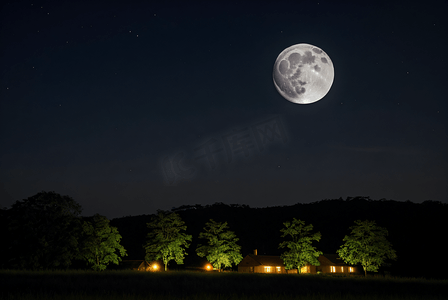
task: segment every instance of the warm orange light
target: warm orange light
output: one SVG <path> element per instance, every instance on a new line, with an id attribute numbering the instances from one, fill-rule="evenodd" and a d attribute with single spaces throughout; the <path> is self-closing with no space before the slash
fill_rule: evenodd
<path id="1" fill-rule="evenodd" d="M 157 271 L 158 269 L 158 265 L 156 264 L 155 263 L 152 267 L 154 271 Z"/>
<path id="2" fill-rule="evenodd" d="M 209 264 L 206 265 L 206 270 L 208 271 L 212 270 L 212 266 Z"/>
<path id="3" fill-rule="evenodd" d="M 310 271 L 309 266 L 303 266 L 301 269 L 301 273 L 310 273 Z"/>

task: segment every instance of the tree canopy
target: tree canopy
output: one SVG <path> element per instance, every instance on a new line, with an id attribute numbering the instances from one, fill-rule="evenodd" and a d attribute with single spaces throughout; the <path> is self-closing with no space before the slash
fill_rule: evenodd
<path id="1" fill-rule="evenodd" d="M 312 233 L 313 227 L 312 223 L 306 226 L 304 221 L 293 218 L 292 222 L 287 222 L 283 223 L 285 227 L 281 229 L 282 235 L 281 237 L 288 237 L 291 239 L 280 243 L 279 248 L 288 248 L 289 250 L 285 251 L 281 256 L 287 270 L 292 269 L 297 269 L 300 274 L 302 267 L 308 264 L 319 266 L 320 264 L 318 257 L 324 253 L 316 250 L 312 243 L 314 241 L 319 241 L 321 237 L 320 232 Z"/>
<path id="2" fill-rule="evenodd" d="M 109 263 L 119 264 L 122 256 L 127 256 L 126 251 L 122 245 L 120 245 L 121 236 L 116 227 L 110 226 L 110 221 L 105 217 L 97 214 L 92 217 L 86 218 L 83 224 L 83 237 L 80 257 L 93 267 L 91 268 L 97 271 L 105 270 Z"/>
<path id="3" fill-rule="evenodd" d="M 154 260 L 163 260 L 166 272 L 168 263 L 173 260 L 178 264 L 183 264 L 183 260 L 187 254 L 185 249 L 189 247 L 192 239 L 192 236 L 183 232 L 187 227 L 178 214 L 166 212 L 159 210 L 157 215 L 153 216 L 150 223 L 146 223 L 150 231 L 147 236 L 147 242 L 144 246 L 146 253 L 145 259 L 149 261 Z"/>
<path id="4" fill-rule="evenodd" d="M 343 240 L 345 242 L 337 252 L 339 255 L 345 262 L 353 265 L 357 264 L 361 264 L 366 275 L 368 270 L 369 271 L 377 272 L 380 266 L 384 263 L 386 259 L 396 259 L 397 257 L 395 251 L 390 243 L 386 238 L 388 234 L 387 229 L 376 225 L 375 221 L 364 220 L 366 221 L 356 220 L 354 226 L 350 227 L 351 233 L 350 235 L 346 235 Z"/>
<path id="5" fill-rule="evenodd" d="M 205 256 L 209 262 L 213 265 L 213 267 L 221 271 L 222 267 L 230 267 L 234 264 L 238 264 L 243 258 L 240 252 L 241 248 L 236 242 L 239 240 L 233 231 L 229 231 L 228 228 L 227 222 L 220 223 L 211 219 L 205 224 L 204 231 L 199 234 L 199 238 L 208 240 L 208 245 L 203 245 L 199 244 L 196 250 L 198 256 L 203 257 Z"/>
<path id="6" fill-rule="evenodd" d="M 61 195 L 54 192 L 47 192 L 43 191 L 22 201 L 16 201 L 8 212 L 8 227 L 9 235 L 11 239 L 10 248 L 8 252 L 9 260 L 6 265 L 11 268 L 34 269 L 43 269 L 66 268 L 70 266 L 72 262 L 77 256 L 79 252 L 78 245 L 78 239 L 82 232 L 81 222 L 79 215 L 82 210 L 81 206 L 70 197 Z"/>

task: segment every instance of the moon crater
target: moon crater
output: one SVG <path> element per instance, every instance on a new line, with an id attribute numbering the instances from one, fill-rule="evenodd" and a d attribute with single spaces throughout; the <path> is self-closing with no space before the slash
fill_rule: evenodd
<path id="1" fill-rule="evenodd" d="M 298 44 L 290 47 L 281 52 L 274 65 L 273 76 L 274 85 L 279 93 L 286 99 L 294 103 L 305 104 L 313 103 L 323 98 L 329 91 L 333 82 L 334 76 L 334 68 L 331 60 L 327 54 L 320 48 L 307 44 Z"/>

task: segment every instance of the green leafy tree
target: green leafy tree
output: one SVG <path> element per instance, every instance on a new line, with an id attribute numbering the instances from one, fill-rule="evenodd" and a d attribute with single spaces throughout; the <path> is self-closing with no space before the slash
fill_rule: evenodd
<path id="1" fill-rule="evenodd" d="M 391 259 L 395 260 L 397 257 L 395 251 L 390 243 L 386 238 L 388 234 L 387 229 L 376 225 L 375 221 L 363 221 L 357 220 L 355 222 L 355 226 L 350 227 L 351 233 L 350 235 L 346 235 L 343 240 L 345 242 L 337 252 L 342 259 L 347 263 L 352 265 L 361 264 L 366 276 L 368 271 L 377 272 L 380 266 L 384 263 L 386 259 Z"/>
<path id="2" fill-rule="evenodd" d="M 312 233 L 313 228 L 312 224 L 305 226 L 305 222 L 297 219 L 293 218 L 292 222 L 284 222 L 285 228 L 281 229 L 282 234 L 281 237 L 288 237 L 291 239 L 280 243 L 279 248 L 288 248 L 289 250 L 285 251 L 281 256 L 287 270 L 292 269 L 297 269 L 299 274 L 301 272 L 301 268 L 308 264 L 319 266 L 320 264 L 318 257 L 323 254 L 315 248 L 312 244 L 313 241 L 319 241 L 321 237 L 320 232 Z"/>
<path id="3" fill-rule="evenodd" d="M 199 234 L 199 238 L 208 240 L 208 245 L 203 245 L 199 244 L 196 250 L 198 256 L 202 257 L 206 256 L 207 260 L 216 268 L 221 272 L 222 266 L 226 267 L 230 267 L 234 264 L 238 264 L 243 258 L 240 252 L 241 247 L 235 243 L 239 240 L 236 236 L 234 232 L 228 230 L 227 222 L 219 223 L 210 218 L 210 221 L 205 224 L 204 231 Z"/>
<path id="4" fill-rule="evenodd" d="M 78 241 L 82 233 L 82 223 L 79 215 L 82 210 L 81 206 L 70 197 L 61 195 L 54 192 L 47 192 L 43 191 L 22 201 L 16 201 L 7 213 L 7 223 L 10 240 L 8 243 L 8 260 L 5 265 L 11 268 L 28 269 L 47 269 L 68 268 L 79 254 L 79 246 Z"/>
<path id="5" fill-rule="evenodd" d="M 126 251 L 122 245 L 120 245 L 121 236 L 116 227 L 110 226 L 110 221 L 105 217 L 97 214 L 92 217 L 86 219 L 83 225 L 84 233 L 80 257 L 93 267 L 91 268 L 96 271 L 101 271 L 106 269 L 109 263 L 113 263 L 118 265 L 121 260 L 121 257 L 126 256 Z"/>
<path id="6" fill-rule="evenodd" d="M 165 267 L 165 271 L 167 271 L 167 266 L 170 261 L 173 260 L 178 264 L 183 264 L 183 260 L 186 254 L 185 249 L 189 247 L 192 236 L 184 233 L 187 227 L 178 214 L 174 213 L 169 213 L 159 210 L 157 215 L 153 216 L 150 223 L 146 223 L 150 231 L 147 236 L 148 240 L 144 247 L 146 251 L 145 259 L 149 261 L 154 260 L 162 260 Z"/>

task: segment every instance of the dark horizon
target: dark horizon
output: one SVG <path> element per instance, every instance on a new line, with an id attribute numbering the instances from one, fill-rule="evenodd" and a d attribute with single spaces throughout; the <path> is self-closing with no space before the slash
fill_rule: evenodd
<path id="1" fill-rule="evenodd" d="M 391 242 L 393 250 L 397 251 L 398 260 L 387 260 L 390 265 L 386 264 L 380 268 L 380 274 L 388 274 L 405 277 L 446 278 L 444 270 L 446 264 L 415 263 L 415 257 L 428 257 L 435 251 L 443 251 L 443 244 L 439 238 L 441 233 L 447 225 L 447 204 L 431 201 L 419 204 L 415 203 L 390 200 L 379 201 L 370 199 L 366 197 L 360 197 L 347 200 L 325 200 L 307 204 L 299 203 L 295 205 L 284 207 L 274 207 L 259 209 L 219 203 L 205 207 L 193 207 L 174 210 L 182 219 L 187 227 L 186 233 L 193 236 L 192 244 L 187 250 L 187 254 L 183 265 L 170 264 L 173 269 L 183 269 L 187 267 L 200 265 L 204 260 L 195 254 L 196 246 L 204 241 L 197 237 L 203 230 L 204 224 L 212 219 L 218 222 L 227 222 L 230 231 L 234 231 L 239 240 L 243 257 L 257 249 L 258 255 L 280 255 L 284 249 L 279 249 L 279 243 L 283 241 L 280 230 L 284 227 L 283 223 L 294 218 L 302 220 L 308 225 L 313 225 L 313 232 L 320 232 L 322 236 L 319 242 L 313 242 L 313 246 L 325 254 L 335 254 L 343 242 L 344 236 L 350 233 L 349 228 L 354 225 L 354 221 L 361 220 L 375 221 L 376 225 L 387 229 L 388 233 L 387 239 Z M 144 259 L 144 251 L 141 245 L 145 242 L 148 231 L 146 224 L 151 221 L 152 214 L 119 218 L 110 221 L 112 225 L 117 227 L 123 237 L 122 243 L 128 251 L 129 255 L 128 259 Z"/>
<path id="2" fill-rule="evenodd" d="M 107 217 L 111 221 L 113 220 L 132 217 L 149 216 L 157 214 L 157 211 L 176 212 L 200 208 L 209 208 L 218 205 L 223 205 L 233 207 L 256 209 L 267 209 L 276 208 L 293 207 L 299 205 L 311 205 L 330 201 L 339 202 L 339 201 L 348 202 L 354 200 L 359 200 L 371 202 L 390 202 L 418 204 L 433 204 L 431 203 L 446 205 L 448 204 L 440 201 L 428 199 L 418 202 L 407 200 L 402 201 L 393 199 L 388 199 L 384 198 L 376 199 L 369 196 L 362 196 L 358 195 L 356 196 L 352 196 L 333 198 L 324 198 L 319 200 L 306 202 L 302 201 L 297 201 L 296 203 L 268 205 L 264 206 L 251 205 L 246 203 L 240 203 L 228 201 L 217 201 L 213 203 L 208 203 L 204 204 L 200 203 L 195 203 L 181 204 L 168 208 L 163 209 L 157 207 L 150 211 L 143 211 L 133 215 L 125 215 L 110 217 L 97 211 L 90 214 L 86 214 L 84 208 L 81 204 L 82 211 L 80 215 L 82 217 L 90 217 L 97 214 Z M 40 192 L 20 200 L 16 200 L 8 207 L 0 207 L 2 209 L 6 211 L 10 209 L 13 204 L 17 202 L 21 202 L 40 193 L 53 192 L 60 194 L 55 191 L 40 191 Z M 78 201 L 69 195 L 59 194 L 62 196 L 67 196 L 71 198 L 76 202 L 80 204 Z"/>
<path id="3" fill-rule="evenodd" d="M 369 197 L 357 197 L 345 199 L 326 199 L 311 203 L 297 203 L 293 205 L 258 208 L 237 204 L 227 204 L 219 202 L 212 205 L 186 205 L 156 214 L 145 214 L 115 218 L 110 221 L 99 215 L 88 217 L 80 216 L 81 206 L 70 198 L 51 192 L 41 193 L 6 210 L 0 209 L 1 230 L 8 247 L 3 247 L 0 267 L 4 269 L 46 269 L 84 269 L 89 268 L 81 255 L 85 255 L 95 247 L 107 247 L 108 243 L 90 243 L 89 235 L 98 234 L 104 239 L 109 239 L 111 235 L 117 235 L 113 240 L 127 255 L 124 260 L 146 260 L 146 253 L 144 246 L 148 241 L 159 245 L 160 241 L 154 238 L 154 231 L 161 230 L 154 223 L 172 227 L 172 219 L 180 220 L 175 226 L 189 236 L 189 245 L 182 263 L 170 262 L 169 267 L 173 270 L 187 270 L 191 267 L 195 268 L 204 262 L 204 258 L 197 255 L 196 250 L 204 242 L 200 234 L 211 219 L 219 223 L 227 223 L 227 228 L 234 233 L 239 247 L 238 252 L 244 256 L 256 249 L 260 255 L 281 255 L 284 250 L 278 246 L 286 239 L 281 235 L 286 223 L 296 219 L 308 226 L 312 226 L 311 232 L 316 233 L 321 237 L 311 244 L 324 254 L 335 254 L 343 243 L 344 236 L 350 234 L 350 229 L 358 221 L 374 222 L 378 226 L 386 230 L 385 236 L 390 243 L 397 256 L 397 260 L 386 261 L 380 268 L 381 274 L 403 277 L 430 278 L 446 278 L 445 263 L 415 263 L 416 257 L 424 258 L 444 249 L 440 237 L 447 225 L 448 204 L 437 201 L 426 201 L 422 203 L 404 202 L 386 199 L 374 200 Z M 169 216 L 169 221 L 160 222 L 160 216 Z M 104 226 L 110 226 L 110 230 L 105 231 Z M 96 224 L 94 229 L 88 224 Z"/>

